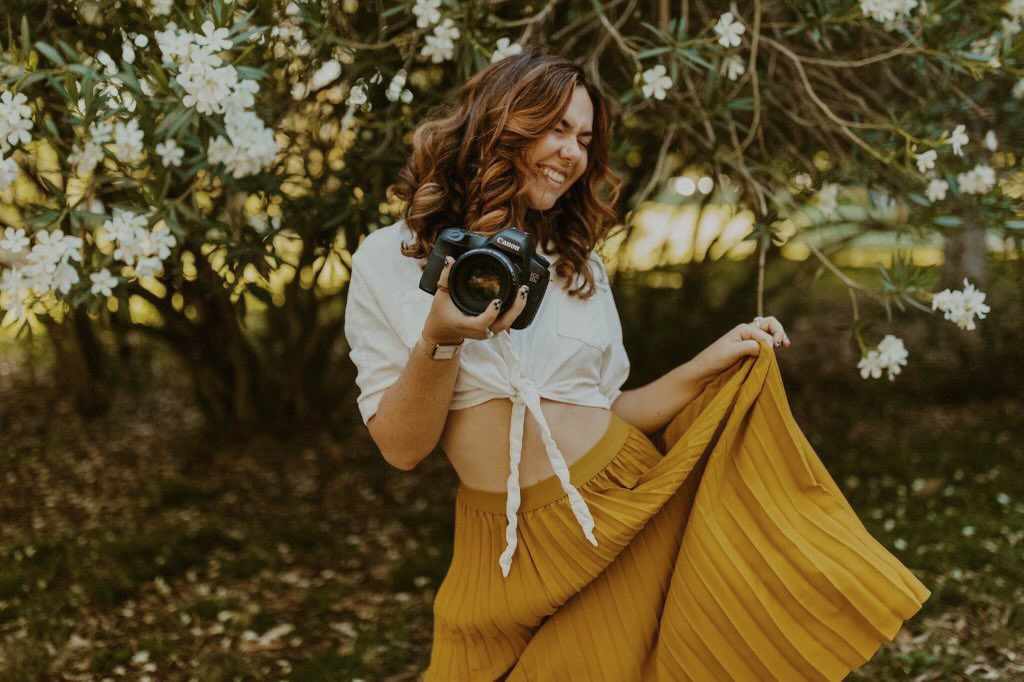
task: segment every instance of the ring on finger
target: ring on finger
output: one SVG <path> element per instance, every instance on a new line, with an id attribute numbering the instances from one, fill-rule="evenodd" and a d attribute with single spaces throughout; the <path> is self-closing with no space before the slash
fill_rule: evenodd
<path id="1" fill-rule="evenodd" d="M 438 284 L 437 287 L 440 290 L 447 292 L 449 291 L 449 287 L 445 285 Z"/>
<path id="2" fill-rule="evenodd" d="M 490 339 L 491 338 L 495 335 L 495 332 L 488 327 L 485 329 L 486 337 L 486 338 Z"/>

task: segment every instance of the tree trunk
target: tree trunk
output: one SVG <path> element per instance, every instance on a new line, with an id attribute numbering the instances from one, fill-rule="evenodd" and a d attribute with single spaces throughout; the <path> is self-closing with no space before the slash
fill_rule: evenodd
<path id="1" fill-rule="evenodd" d="M 948 232 L 945 244 L 945 258 L 941 270 L 939 290 L 946 288 L 955 289 L 962 289 L 965 276 L 970 283 L 981 290 L 986 290 L 988 282 L 988 265 L 984 226 L 976 220 L 966 220 L 964 229 Z"/>

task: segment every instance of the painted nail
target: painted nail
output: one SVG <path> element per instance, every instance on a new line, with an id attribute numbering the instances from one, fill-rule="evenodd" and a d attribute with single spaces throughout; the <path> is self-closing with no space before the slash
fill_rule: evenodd
<path id="1" fill-rule="evenodd" d="M 528 287 L 524 285 L 524 286 L 520 288 L 520 292 L 519 294 L 521 298 L 526 298 L 528 289 Z"/>
<path id="2" fill-rule="evenodd" d="M 501 303 L 500 299 L 496 299 L 492 302 L 492 306 L 496 309 L 500 307 L 500 303 Z"/>

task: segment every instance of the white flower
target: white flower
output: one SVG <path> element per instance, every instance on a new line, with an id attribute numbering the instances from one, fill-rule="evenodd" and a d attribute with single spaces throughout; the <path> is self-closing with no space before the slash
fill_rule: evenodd
<path id="1" fill-rule="evenodd" d="M 118 73 L 118 68 L 112 57 L 104 50 L 99 50 L 96 55 L 96 61 L 100 62 L 104 67 L 104 71 L 105 75 L 111 76 Z"/>
<path id="2" fill-rule="evenodd" d="M 410 102 L 413 98 L 413 94 L 408 88 L 404 88 L 406 81 L 407 75 L 404 69 L 400 69 L 394 76 L 389 84 L 385 94 L 388 100 L 393 101 L 401 100 L 406 103 Z"/>
<path id="3" fill-rule="evenodd" d="M 451 41 L 457 40 L 460 36 L 460 31 L 451 18 L 445 18 L 442 22 L 434 27 L 434 34 L 440 38 L 445 38 Z"/>
<path id="4" fill-rule="evenodd" d="M 184 154 L 184 150 L 173 138 L 157 144 L 155 148 L 156 153 L 160 156 L 162 162 L 165 167 L 176 166 L 180 166 Z"/>
<path id="5" fill-rule="evenodd" d="M 87 140 L 84 144 L 84 146 L 80 146 L 76 143 L 73 147 L 72 152 L 68 157 L 68 161 L 76 166 L 76 173 L 81 176 L 86 175 L 94 170 L 97 165 L 102 161 L 104 156 L 103 147 L 92 140 Z"/>
<path id="6" fill-rule="evenodd" d="M 836 183 L 825 183 L 818 192 L 814 195 L 814 203 L 825 216 L 829 218 L 833 217 L 837 209 L 837 199 L 840 186 Z"/>
<path id="7" fill-rule="evenodd" d="M 1008 40 L 1021 31 L 1021 26 L 1020 19 L 1015 18 L 1011 19 L 1001 18 L 1001 27 L 1004 38 Z"/>
<path id="8" fill-rule="evenodd" d="M 929 183 L 926 189 L 926 195 L 930 201 L 935 202 L 945 199 L 949 185 L 946 181 L 939 179 L 932 179 Z"/>
<path id="9" fill-rule="evenodd" d="M 1020 19 L 1024 18 L 1024 0 L 1009 0 L 1003 8 L 1005 12 L 1015 19 Z"/>
<path id="10" fill-rule="evenodd" d="M 19 166 L 12 158 L 4 159 L 0 153 L 0 193 L 4 192 L 13 184 L 19 173 Z"/>
<path id="11" fill-rule="evenodd" d="M 193 40 L 196 45 L 207 48 L 211 52 L 217 52 L 231 48 L 233 44 L 229 37 L 230 33 L 229 29 L 222 27 L 217 29 L 211 20 L 207 20 L 201 25 L 202 34 L 193 34 Z"/>
<path id="12" fill-rule="evenodd" d="M 933 149 L 924 152 L 916 156 L 916 163 L 918 168 L 921 173 L 925 173 L 930 169 L 934 168 L 937 157 L 937 152 Z"/>
<path id="13" fill-rule="evenodd" d="M 31 139 L 30 131 L 33 125 L 31 117 L 31 110 L 26 104 L 27 98 L 24 93 L 14 93 L 6 89 L 0 95 L 0 152 L 6 153 L 12 146 L 20 143 L 27 144 Z"/>
<path id="14" fill-rule="evenodd" d="M 996 183 L 995 171 L 989 166 L 982 164 L 977 164 L 974 168 L 964 173 L 957 174 L 957 181 L 961 191 L 965 194 L 986 194 L 992 190 Z"/>
<path id="15" fill-rule="evenodd" d="M 666 66 L 658 64 L 644 71 L 642 75 L 643 80 L 642 91 L 645 97 L 649 98 L 653 95 L 656 99 L 661 100 L 665 99 L 666 95 L 666 90 L 672 86 L 672 80 L 667 74 Z"/>
<path id="16" fill-rule="evenodd" d="M 740 76 L 745 73 L 745 61 L 738 55 L 733 54 L 724 59 L 720 68 L 720 73 L 724 74 L 731 80 L 735 81 Z"/>
<path id="17" fill-rule="evenodd" d="M 28 239 L 24 230 L 20 228 L 7 227 L 4 231 L 1 239 L 0 237 L 0 248 L 12 253 L 20 253 L 29 244 L 30 240 Z"/>
<path id="18" fill-rule="evenodd" d="M 149 43 L 149 39 L 147 35 L 143 34 L 134 34 L 133 37 L 134 44 L 141 49 L 147 47 Z"/>
<path id="19" fill-rule="evenodd" d="M 134 63 L 135 59 L 135 53 L 133 45 L 130 38 L 122 31 L 122 60 L 130 64 Z"/>
<path id="20" fill-rule="evenodd" d="M 92 283 L 90 291 L 93 295 L 98 293 L 108 297 L 112 295 L 112 289 L 118 285 L 118 278 L 114 276 L 105 268 L 97 272 L 90 273 L 90 279 Z"/>
<path id="21" fill-rule="evenodd" d="M 131 119 L 126 122 L 119 122 L 114 125 L 113 142 L 113 152 L 118 159 L 128 164 L 143 159 L 143 140 L 144 132 L 139 128 L 137 119 Z"/>
<path id="22" fill-rule="evenodd" d="M 809 190 L 813 188 L 813 180 L 809 174 L 804 171 L 793 176 L 792 180 L 795 185 L 800 191 Z"/>
<path id="23" fill-rule="evenodd" d="M 858 362 L 857 367 L 860 371 L 862 378 L 866 379 L 869 375 L 873 378 L 880 378 L 882 372 L 885 367 L 885 362 L 881 357 L 877 350 L 872 349 Z"/>
<path id="24" fill-rule="evenodd" d="M 207 148 L 207 157 L 211 163 L 224 163 L 226 169 L 236 178 L 259 173 L 273 162 L 278 150 L 278 145 L 272 129 L 266 127 L 262 120 L 253 112 L 246 110 L 239 111 L 229 110 L 225 114 L 225 125 L 228 137 L 219 136 L 211 140 Z"/>
<path id="25" fill-rule="evenodd" d="M 948 142 L 953 148 L 954 153 L 959 156 L 963 156 L 962 146 L 968 143 L 969 139 L 965 131 L 965 124 L 958 124 L 952 132 Z"/>
<path id="26" fill-rule="evenodd" d="M 174 0 L 151 0 L 151 7 L 154 14 L 160 16 L 167 15 L 171 13 L 174 4 Z"/>
<path id="27" fill-rule="evenodd" d="M 224 113 L 224 103 L 229 97 L 238 83 L 237 73 L 234 67 L 230 65 L 218 68 L 207 64 L 192 62 L 181 67 L 175 79 L 182 87 L 186 93 L 182 100 L 184 105 L 195 107 L 198 112 L 205 114 Z"/>
<path id="28" fill-rule="evenodd" d="M 491 56 L 490 62 L 493 63 L 510 56 L 522 53 L 522 45 L 515 43 L 511 43 L 509 38 L 503 37 L 497 40 L 495 48 Z"/>
<path id="29" fill-rule="evenodd" d="M 976 328 L 974 317 L 981 319 L 985 318 L 990 308 L 984 301 L 986 294 L 978 290 L 964 278 L 964 289 L 960 291 L 952 291 L 948 289 L 933 294 L 932 303 L 932 310 L 941 309 L 944 314 L 944 319 L 952 321 L 962 329 L 972 330 Z"/>
<path id="30" fill-rule="evenodd" d="M 892 382 L 896 375 L 900 373 L 901 369 L 901 365 L 906 366 L 908 353 L 902 340 L 890 334 L 886 334 L 884 338 L 879 343 L 877 348 L 880 358 L 884 363 L 888 372 L 888 377 Z"/>
<path id="31" fill-rule="evenodd" d="M 291 93 L 293 100 L 298 101 L 306 97 L 309 91 L 309 84 L 301 81 L 296 83 L 292 86 Z"/>
<path id="32" fill-rule="evenodd" d="M 1012 96 L 1017 99 L 1024 99 L 1024 78 L 1020 78 L 1014 85 L 1012 89 Z"/>
<path id="33" fill-rule="evenodd" d="M 441 17 L 439 9 L 442 0 L 417 0 L 412 10 L 413 13 L 417 18 L 416 24 L 418 28 L 426 28 L 439 22 Z"/>
<path id="34" fill-rule="evenodd" d="M 986 148 L 991 152 L 997 151 L 998 147 L 998 141 L 994 131 L 990 129 L 986 134 L 984 140 L 984 144 Z"/>
<path id="35" fill-rule="evenodd" d="M 315 91 L 325 87 L 334 81 L 340 76 L 342 71 L 340 63 L 336 59 L 331 59 L 323 64 L 313 75 L 310 80 L 310 90 Z"/>
<path id="36" fill-rule="evenodd" d="M 902 538 L 898 538 L 893 541 L 893 547 L 901 552 L 907 548 L 907 542 Z"/>
<path id="37" fill-rule="evenodd" d="M 355 84 L 350 90 L 346 103 L 347 106 L 358 106 L 365 103 L 367 100 L 366 86 L 363 84 Z"/>
<path id="38" fill-rule="evenodd" d="M 440 39 L 435 36 L 425 36 L 425 44 L 421 50 L 421 56 L 429 58 L 435 63 L 439 63 L 451 59 L 454 55 L 454 45 L 451 40 Z"/>
<path id="39" fill-rule="evenodd" d="M 741 36 L 744 32 L 745 28 L 742 23 L 735 21 L 731 11 L 727 11 L 721 15 L 717 23 L 714 27 L 714 30 L 719 36 L 718 42 L 724 47 L 733 47 L 741 45 Z"/>
<path id="40" fill-rule="evenodd" d="M 962 527 L 962 534 L 966 537 L 972 537 L 975 533 L 975 527 L 970 525 Z"/>
<path id="41" fill-rule="evenodd" d="M 917 5 L 917 0 L 860 0 L 861 10 L 864 14 L 881 23 L 890 23 L 900 21 L 906 18 Z"/>

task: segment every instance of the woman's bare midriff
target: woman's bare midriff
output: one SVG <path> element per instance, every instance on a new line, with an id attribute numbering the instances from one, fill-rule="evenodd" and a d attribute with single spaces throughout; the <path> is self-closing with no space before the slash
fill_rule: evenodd
<path id="1" fill-rule="evenodd" d="M 497 398 L 472 407 L 450 411 L 439 443 L 463 484 L 474 489 L 496 492 L 505 492 L 509 473 L 509 433 L 512 404 L 509 398 Z M 577 405 L 541 398 L 541 410 L 549 426 L 554 440 L 569 466 L 589 451 L 603 436 L 612 418 L 612 411 L 607 408 Z M 520 489 L 554 474 L 541 438 L 539 426 L 527 408 L 525 415 L 520 470 Z"/>

